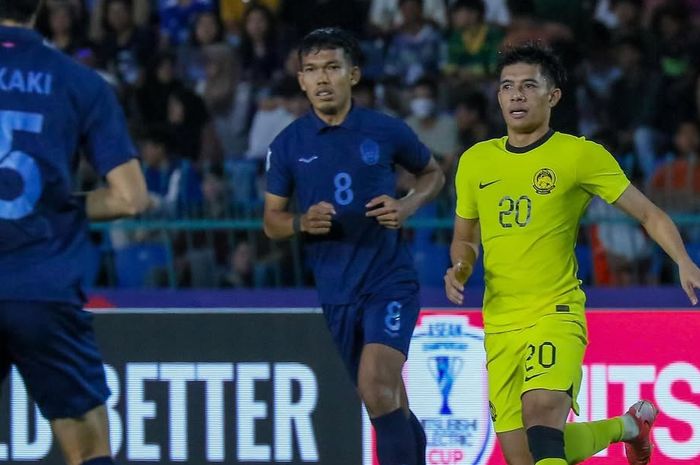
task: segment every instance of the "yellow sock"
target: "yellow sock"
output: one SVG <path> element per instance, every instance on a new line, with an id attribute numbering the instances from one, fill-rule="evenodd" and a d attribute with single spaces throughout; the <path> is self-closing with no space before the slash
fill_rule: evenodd
<path id="1" fill-rule="evenodd" d="M 535 465 L 567 465 L 567 461 L 563 459 L 559 458 L 548 458 L 537 461 Z"/>
<path id="2" fill-rule="evenodd" d="M 609 419 L 598 421 L 582 423 L 567 423 L 564 430 L 565 444 L 565 453 L 568 464 L 576 464 L 591 457 L 614 442 L 618 442 L 622 439 L 624 428 L 623 420 L 619 417 Z M 552 465 L 561 463 L 559 462 L 551 462 Z M 540 465 L 539 461 L 536 465 Z"/>

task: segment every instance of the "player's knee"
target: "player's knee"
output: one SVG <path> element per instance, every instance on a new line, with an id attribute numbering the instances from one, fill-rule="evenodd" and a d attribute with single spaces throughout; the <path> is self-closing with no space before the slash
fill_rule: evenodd
<path id="1" fill-rule="evenodd" d="M 562 430 L 546 426 L 537 425 L 527 429 L 528 444 L 533 459 L 535 463 L 546 458 L 554 458 L 565 459 L 564 434 Z"/>
<path id="2" fill-rule="evenodd" d="M 523 397 L 522 410 L 522 415 L 523 423 L 526 428 L 535 425 L 545 425 L 553 427 L 560 427 L 565 421 L 571 407 L 571 403 L 570 399 L 565 393 L 541 391 L 528 393 Z"/>
<path id="3" fill-rule="evenodd" d="M 367 377 L 360 380 L 358 387 L 360 395 L 368 410 L 372 416 L 379 416 L 393 411 L 400 407 L 400 384 L 391 381 L 391 380 L 381 377 Z"/>

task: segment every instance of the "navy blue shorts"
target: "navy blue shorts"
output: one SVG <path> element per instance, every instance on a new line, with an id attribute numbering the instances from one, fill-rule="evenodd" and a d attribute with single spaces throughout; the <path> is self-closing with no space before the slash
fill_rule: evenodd
<path id="1" fill-rule="evenodd" d="M 385 289 L 379 294 L 369 294 L 361 296 L 357 301 L 351 304 L 335 305 L 321 305 L 329 329 L 346 367 L 349 371 L 353 381 L 356 385 L 360 358 L 364 345 L 371 343 L 378 343 L 394 348 L 407 356 L 411 339 L 420 310 L 420 306 L 417 285 L 403 286 Z"/>
<path id="2" fill-rule="evenodd" d="M 107 386 L 101 357 L 97 347 L 92 326 L 93 315 L 76 305 L 64 303 L 29 301 L 0 301 L 0 383 L 7 375 L 11 365 L 15 365 L 22 377 L 28 392 L 37 404 L 43 416 L 50 420 L 61 418 L 76 418 L 105 402 L 110 392 Z"/>

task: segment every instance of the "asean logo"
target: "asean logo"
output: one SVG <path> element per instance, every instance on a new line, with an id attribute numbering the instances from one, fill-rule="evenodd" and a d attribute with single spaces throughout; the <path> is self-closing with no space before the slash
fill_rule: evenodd
<path id="1" fill-rule="evenodd" d="M 541 168 L 535 173 L 533 180 L 533 187 L 538 194 L 545 195 L 549 194 L 555 188 L 556 182 L 556 176 L 553 170 L 546 168 Z"/>

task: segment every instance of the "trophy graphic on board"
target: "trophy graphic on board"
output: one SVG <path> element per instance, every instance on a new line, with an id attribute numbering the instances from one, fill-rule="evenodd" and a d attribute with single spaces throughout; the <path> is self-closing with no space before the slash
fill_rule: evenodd
<path id="1" fill-rule="evenodd" d="M 461 357 L 453 356 L 436 356 L 428 359 L 428 367 L 431 374 L 438 384 L 442 398 L 442 405 L 440 411 L 440 415 L 449 415 L 453 413 L 449 405 L 448 401 L 455 380 L 463 368 L 464 362 Z"/>

